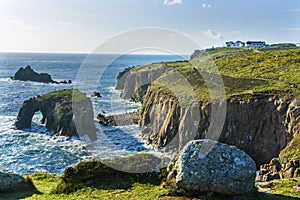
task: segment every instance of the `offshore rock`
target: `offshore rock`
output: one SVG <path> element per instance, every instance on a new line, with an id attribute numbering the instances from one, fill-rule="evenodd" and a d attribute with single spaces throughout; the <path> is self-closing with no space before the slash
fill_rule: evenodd
<path id="1" fill-rule="evenodd" d="M 177 189 L 182 189 L 189 193 L 202 192 L 204 193 L 209 192 L 228 195 L 237 195 L 250 192 L 253 189 L 255 181 L 255 177 L 256 165 L 249 155 L 235 147 L 219 143 L 215 141 L 206 139 L 204 140 L 194 140 L 189 142 L 180 153 L 175 165 L 169 175 L 168 180 L 169 183 L 174 184 Z"/>
<path id="2" fill-rule="evenodd" d="M 122 126 L 138 124 L 138 112 L 134 112 L 130 113 L 127 113 L 114 115 L 106 116 L 100 113 L 97 115 L 97 119 L 99 123 L 105 126 Z"/>
<path id="3" fill-rule="evenodd" d="M 39 73 L 35 72 L 29 65 L 25 68 L 22 68 L 22 67 L 17 71 L 13 77 L 10 78 L 13 80 L 30 81 L 46 83 L 53 83 L 60 84 L 58 83 L 66 84 L 70 84 L 73 82 L 70 80 L 66 81 L 61 81 L 59 82 L 52 80 L 51 75 L 50 75 L 46 73 Z"/>
<path id="4" fill-rule="evenodd" d="M 54 131 L 55 135 L 59 136 L 60 135 L 69 137 L 76 136 L 81 136 L 88 135 L 91 140 L 96 140 L 96 129 L 94 123 L 94 115 L 91 101 L 86 95 L 77 90 L 68 89 L 70 90 L 64 90 L 51 92 L 42 96 L 38 96 L 25 101 L 20 109 L 14 126 L 18 129 L 30 128 L 33 115 L 40 110 L 43 116 L 41 123 L 45 125 L 47 129 Z"/>

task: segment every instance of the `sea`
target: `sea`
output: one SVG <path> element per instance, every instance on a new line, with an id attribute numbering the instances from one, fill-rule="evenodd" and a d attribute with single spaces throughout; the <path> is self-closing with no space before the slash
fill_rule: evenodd
<path id="1" fill-rule="evenodd" d="M 93 158 L 104 159 L 127 156 L 142 152 L 153 151 L 150 146 L 145 145 L 140 136 L 140 128 L 136 125 L 131 125 L 119 127 L 105 126 L 100 125 L 96 120 L 97 114 L 101 112 L 107 115 L 124 113 L 138 110 L 142 106 L 138 103 L 131 102 L 120 98 L 120 91 L 115 90 L 115 86 L 117 81 L 117 75 L 126 68 L 140 65 L 160 62 L 165 61 L 177 61 L 186 59 L 187 58 L 175 55 L 143 55 L 139 54 L 117 55 L 100 55 L 51 53 L 0 53 L 0 166 L 0 170 L 8 170 L 20 174 L 27 174 L 37 172 L 47 172 L 51 173 L 62 174 L 66 168 L 84 160 Z M 40 112 L 36 112 L 33 118 L 31 128 L 20 130 L 15 130 L 14 125 L 16 118 L 24 100 L 53 91 L 73 88 L 77 85 L 93 89 L 84 91 L 89 96 L 91 96 L 91 90 L 100 92 L 102 98 L 91 97 L 95 118 L 95 124 L 98 130 L 97 135 L 98 139 L 93 142 L 78 137 L 68 138 L 62 136 L 58 137 L 52 137 L 53 133 L 45 128 L 40 122 L 42 116 Z M 37 72 L 50 74 L 54 81 L 72 80 L 72 84 L 49 84 L 26 81 L 16 81 L 11 79 L 20 67 L 25 67 L 28 65 Z M 90 81 L 89 75 L 96 76 L 97 81 Z M 86 79 L 80 78 L 84 72 Z M 101 70 L 101 74 L 96 72 Z M 102 67 L 98 69 L 97 66 Z"/>

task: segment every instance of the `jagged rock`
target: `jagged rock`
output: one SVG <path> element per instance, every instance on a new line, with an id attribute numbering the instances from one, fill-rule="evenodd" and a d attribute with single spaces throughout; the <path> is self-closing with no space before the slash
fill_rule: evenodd
<path id="1" fill-rule="evenodd" d="M 96 92 L 96 91 L 92 93 L 91 97 L 98 97 L 98 98 L 102 97 L 100 93 L 101 92 Z"/>
<path id="2" fill-rule="evenodd" d="M 118 74 L 116 89 L 118 90 L 122 90 L 121 95 L 122 98 L 129 99 L 137 99 L 142 100 L 141 96 L 137 96 L 138 94 L 141 95 L 145 95 L 145 91 L 147 91 L 147 89 L 150 83 L 155 80 L 163 74 L 171 70 L 167 65 L 164 66 L 157 69 L 147 71 L 147 70 L 144 71 L 140 73 L 135 73 L 135 68 L 127 68 L 122 72 Z M 139 89 L 142 88 L 142 90 Z"/>
<path id="3" fill-rule="evenodd" d="M 19 175 L 4 171 L 0 171 L 0 191 L 4 191 L 12 188 L 21 183 L 25 181 L 23 177 Z"/>
<path id="4" fill-rule="evenodd" d="M 277 97 L 263 96 L 254 96 L 245 100 L 235 100 L 227 99 L 227 110 L 224 127 L 220 134 L 219 141 L 231 145 L 236 146 L 244 151 L 254 159 L 258 167 L 262 164 L 269 162 L 272 158 L 277 157 L 282 149 L 284 149 L 296 134 L 299 134 L 300 128 L 300 115 L 296 110 L 297 106 L 290 106 L 292 101 L 288 99 L 282 99 Z M 203 102 L 193 102 L 187 106 L 181 106 L 177 100 L 171 96 L 166 95 L 149 87 L 145 96 L 143 105 L 141 109 L 139 123 L 142 129 L 143 137 L 147 140 L 149 137 L 153 142 L 154 147 L 160 149 L 166 146 L 171 147 L 170 142 L 174 143 L 174 148 L 182 148 L 187 141 L 186 140 L 206 138 L 211 138 L 211 135 L 206 135 L 211 119 L 211 103 Z M 197 126 L 193 126 L 196 120 Z"/>
<path id="5" fill-rule="evenodd" d="M 29 65 L 25 68 L 22 68 L 22 67 L 17 71 L 13 77 L 10 78 L 13 80 L 30 81 L 46 83 L 51 83 L 60 84 L 58 83 L 67 84 L 71 84 L 72 82 L 71 80 L 67 81 L 61 81 L 59 82 L 52 80 L 51 75 L 50 75 L 46 73 L 39 73 L 35 72 Z"/>
<path id="6" fill-rule="evenodd" d="M 202 192 L 210 192 L 228 195 L 236 195 L 249 192 L 253 189 L 255 180 L 256 163 L 247 154 L 235 147 L 219 143 L 215 141 L 204 139 L 206 140 L 194 140 L 189 142 L 180 153 L 178 158 L 168 178 L 168 184 L 175 186 L 178 190 L 182 189 L 189 193 Z"/>
<path id="7" fill-rule="evenodd" d="M 100 113 L 97 116 L 98 122 L 103 125 L 108 126 L 124 126 L 129 125 L 138 124 L 138 113 L 136 112 L 131 112 L 133 113 L 129 113 L 114 115 L 106 116 Z"/>
<path id="8" fill-rule="evenodd" d="M 300 160 L 298 159 L 279 158 L 275 158 L 271 160 L 269 164 L 265 164 L 260 166 L 260 170 L 256 177 L 256 181 L 263 182 L 270 181 L 278 179 L 291 178 L 295 178 L 300 177 Z"/>
<path id="9" fill-rule="evenodd" d="M 79 136 L 88 135 L 92 141 L 96 139 L 96 129 L 94 123 L 94 115 L 91 101 L 86 95 L 77 90 L 69 90 L 64 90 L 51 92 L 47 94 L 40 96 L 32 98 L 23 102 L 22 106 L 19 111 L 15 125 L 16 129 L 30 128 L 32 118 L 35 112 L 41 111 L 43 117 L 41 121 L 46 127 L 46 128 L 55 132 L 55 135 L 62 135 L 70 137 L 73 136 Z"/>
<path id="10" fill-rule="evenodd" d="M 23 68 L 21 67 L 12 78 L 13 80 L 30 81 L 40 82 L 47 83 L 54 83 L 54 82 L 49 74 L 45 73 L 39 73 L 35 72 L 29 65 L 25 68 Z"/>

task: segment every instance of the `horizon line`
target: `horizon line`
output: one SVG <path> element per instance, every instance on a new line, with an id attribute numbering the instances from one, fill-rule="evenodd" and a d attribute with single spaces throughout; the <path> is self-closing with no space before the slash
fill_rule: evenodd
<path id="1" fill-rule="evenodd" d="M 89 55 L 93 54 L 106 55 L 166 55 L 183 56 L 187 56 L 190 54 L 182 55 L 171 54 L 155 52 L 153 53 L 131 53 L 123 54 L 125 53 L 107 52 L 100 53 L 94 52 L 61 52 L 43 51 L 0 51 L 0 54 L 13 54 L 11 53 L 20 54 L 82 54 Z"/>

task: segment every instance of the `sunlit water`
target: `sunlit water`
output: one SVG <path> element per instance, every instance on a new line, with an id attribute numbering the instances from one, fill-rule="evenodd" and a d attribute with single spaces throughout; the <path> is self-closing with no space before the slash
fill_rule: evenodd
<path id="1" fill-rule="evenodd" d="M 95 122 L 95 124 L 98 129 L 98 140 L 90 144 L 79 138 L 71 138 L 71 140 L 67 140 L 63 137 L 51 137 L 52 133 L 47 131 L 40 123 L 41 117 L 41 113 L 37 112 L 33 119 L 32 126 L 30 129 L 18 130 L 13 129 L 13 125 L 23 101 L 32 97 L 50 92 L 50 91 L 71 88 L 76 84 L 76 75 L 82 63 L 87 56 L 83 54 L 18 54 L 12 53 L 8 54 L 0 53 L 0 160 L 0 169 L 7 169 L 22 174 L 44 171 L 54 173 L 62 173 L 66 167 L 73 165 L 79 161 L 90 158 L 110 158 L 130 155 L 138 152 L 150 150 L 139 137 L 140 132 L 138 127 L 133 125 L 120 127 L 104 127 Z M 126 55 L 119 58 L 109 65 L 100 79 L 99 84 L 95 87 L 98 92 L 99 90 L 103 98 L 91 98 L 94 107 L 95 117 L 102 109 L 108 114 L 115 113 L 119 113 L 137 110 L 140 105 L 119 98 L 119 92 L 114 89 L 117 75 L 127 67 L 162 61 L 182 60 L 183 58 L 177 56 L 137 55 Z M 9 80 L 20 67 L 25 67 L 29 64 L 35 71 L 40 72 L 49 73 L 53 79 L 58 81 L 65 80 L 72 80 L 74 84 L 48 84 L 29 82 L 15 81 Z M 93 61 L 101 63 L 101 59 L 107 59 L 108 55 L 98 55 L 97 59 Z M 86 68 L 87 72 L 95 70 Z"/>

